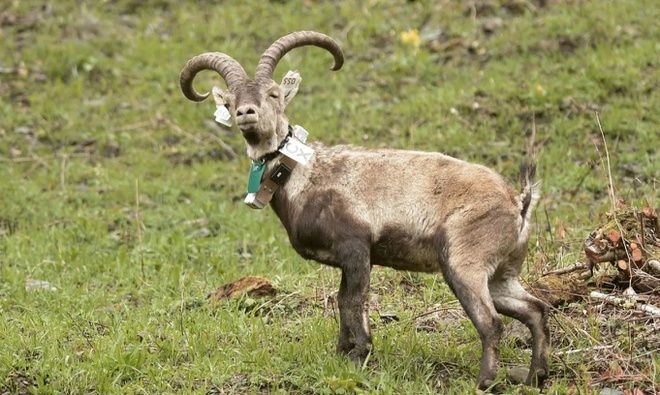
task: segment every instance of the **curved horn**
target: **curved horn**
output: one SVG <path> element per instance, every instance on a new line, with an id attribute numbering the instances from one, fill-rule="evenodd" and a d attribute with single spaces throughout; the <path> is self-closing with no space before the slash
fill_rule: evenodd
<path id="1" fill-rule="evenodd" d="M 320 47 L 330 52 L 334 58 L 334 65 L 332 69 L 334 71 L 338 70 L 342 67 L 344 60 L 343 54 L 338 44 L 331 38 L 324 34 L 312 31 L 298 31 L 282 37 L 273 43 L 262 55 L 256 69 L 255 79 L 259 80 L 264 79 L 271 79 L 275 68 L 280 60 L 286 53 L 295 48 L 308 45 L 312 45 Z"/>
<path id="2" fill-rule="evenodd" d="M 180 74 L 180 84 L 183 94 L 189 99 L 193 101 L 202 101 L 208 97 L 209 93 L 203 94 L 199 94 L 193 87 L 192 83 L 197 73 L 203 70 L 213 70 L 219 73 L 225 81 L 229 89 L 248 78 L 242 66 L 234 59 L 228 55 L 218 52 L 208 52 L 196 56 L 190 59 L 183 68 Z"/>

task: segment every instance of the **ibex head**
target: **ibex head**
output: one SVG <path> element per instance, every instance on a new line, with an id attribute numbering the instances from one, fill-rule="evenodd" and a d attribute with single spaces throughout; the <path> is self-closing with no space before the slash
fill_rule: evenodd
<path id="1" fill-rule="evenodd" d="M 326 49 L 334 56 L 334 65 L 332 70 L 340 70 L 344 61 L 343 54 L 337 43 L 331 38 L 321 33 L 310 31 L 302 31 L 288 34 L 274 42 L 262 55 L 257 66 L 254 79 L 250 79 L 241 65 L 230 56 L 219 52 L 210 52 L 201 54 L 190 59 L 180 73 L 181 88 L 185 96 L 192 101 L 204 101 L 210 93 L 202 94 L 197 93 L 192 85 L 195 75 L 202 70 L 213 70 L 219 73 L 226 82 L 227 91 L 214 87 L 213 94 L 217 104 L 225 105 L 247 142 L 249 158 L 256 160 L 268 153 L 276 151 L 280 143 L 286 138 L 289 123 L 284 111 L 294 94 L 285 95 L 285 91 L 272 79 L 274 70 L 280 60 L 286 53 L 295 48 L 308 45 L 313 45 Z"/>

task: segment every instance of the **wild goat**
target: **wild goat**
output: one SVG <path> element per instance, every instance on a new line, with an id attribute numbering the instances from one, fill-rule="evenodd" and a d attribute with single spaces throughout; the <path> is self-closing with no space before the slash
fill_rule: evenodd
<path id="1" fill-rule="evenodd" d="M 302 257 L 340 268 L 342 273 L 338 296 L 340 327 L 337 349 L 359 364 L 372 350 L 367 304 L 371 266 L 378 265 L 419 272 L 441 272 L 479 333 L 483 351 L 478 382 L 480 388 L 488 388 L 496 377 L 499 342 L 504 328 L 498 313 L 520 320 L 530 329 L 533 339 L 531 366 L 526 381 L 529 385 L 541 385 L 548 373 L 549 336 L 546 305 L 522 288 L 518 278 L 527 250 L 531 212 L 538 198 L 538 188 L 534 181 L 535 165 L 521 166 L 522 192 L 518 192 L 498 174 L 484 166 L 468 163 L 443 154 L 389 149 L 369 149 L 348 145 L 328 147 L 316 142 L 304 145 L 304 136 L 292 135 L 292 128 L 284 111 L 294 94 L 272 80 L 273 72 L 280 59 L 291 49 L 308 45 L 319 46 L 334 56 L 334 70 L 340 69 L 344 61 L 343 54 L 336 41 L 321 33 L 305 31 L 289 34 L 275 41 L 260 57 L 254 79 L 250 79 L 240 64 L 230 56 L 218 52 L 206 53 L 190 58 L 180 74 L 180 84 L 185 97 L 200 102 L 210 95 L 197 93 L 192 85 L 195 75 L 202 70 L 214 70 L 224 77 L 228 90 L 213 89 L 217 105 L 224 105 L 242 133 L 247 145 L 247 153 L 256 167 L 262 166 L 264 173 L 257 172 L 259 189 L 248 203 L 259 208 L 269 202 L 287 231 L 292 246 Z M 292 160 L 282 147 L 291 144 L 314 150 L 309 158 Z"/>

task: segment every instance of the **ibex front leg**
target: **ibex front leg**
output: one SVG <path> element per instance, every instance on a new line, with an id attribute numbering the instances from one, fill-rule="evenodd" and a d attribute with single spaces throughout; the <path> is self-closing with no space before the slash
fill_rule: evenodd
<path id="1" fill-rule="evenodd" d="M 342 275 L 338 297 L 338 303 L 340 314 L 340 330 L 337 351 L 346 354 L 356 363 L 362 363 L 372 349 L 371 337 L 368 318 L 368 310 L 367 306 L 370 275 L 369 249 L 365 246 L 360 246 L 350 243 L 342 247 L 340 252 Z"/>

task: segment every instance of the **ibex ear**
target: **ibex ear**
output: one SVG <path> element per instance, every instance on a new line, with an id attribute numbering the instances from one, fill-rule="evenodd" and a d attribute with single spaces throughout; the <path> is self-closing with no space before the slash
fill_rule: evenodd
<path id="1" fill-rule="evenodd" d="M 212 95 L 217 107 L 220 106 L 224 106 L 227 102 L 226 97 L 226 93 L 220 88 L 216 86 L 215 85 L 212 89 Z"/>
<path id="2" fill-rule="evenodd" d="M 299 85 L 302 79 L 300 75 L 297 71 L 291 71 L 290 69 L 284 77 L 280 85 L 284 95 L 284 105 L 286 106 L 296 94 L 298 90 Z"/>

